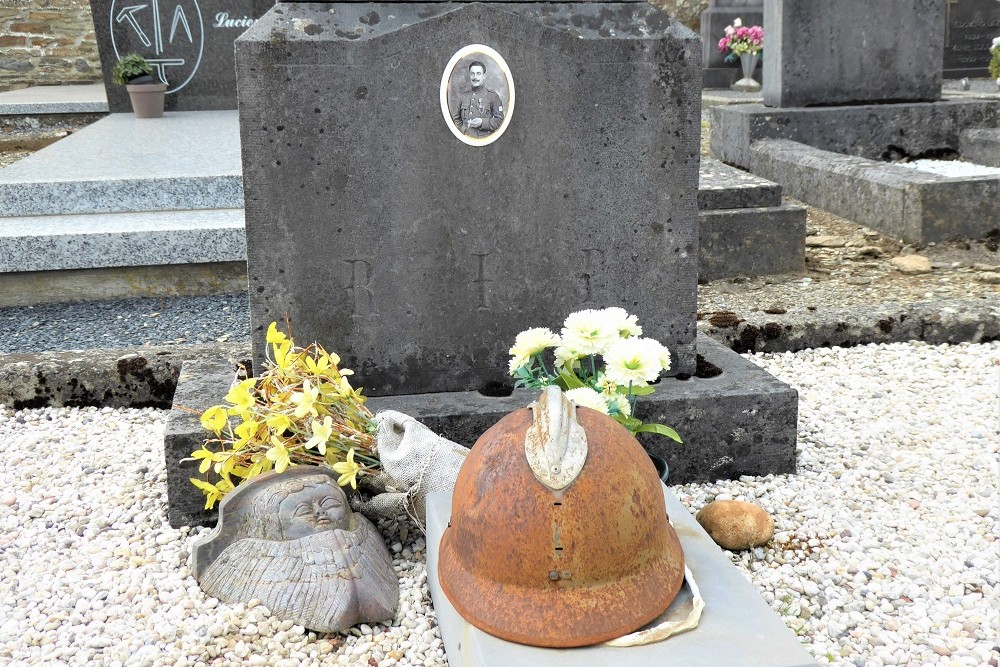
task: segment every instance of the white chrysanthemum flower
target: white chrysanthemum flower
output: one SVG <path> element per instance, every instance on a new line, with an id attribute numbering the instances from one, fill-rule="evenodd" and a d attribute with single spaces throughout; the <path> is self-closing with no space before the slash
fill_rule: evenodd
<path id="1" fill-rule="evenodd" d="M 579 360 L 583 355 L 576 351 L 565 346 L 561 346 L 554 349 L 556 369 L 565 369 L 572 370 L 580 366 Z"/>
<path id="2" fill-rule="evenodd" d="M 665 348 L 656 340 L 644 338 L 621 340 L 609 348 L 604 355 L 606 367 L 605 371 L 607 378 L 620 385 L 644 385 L 655 380 L 663 368 L 662 362 Z"/>
<path id="3" fill-rule="evenodd" d="M 510 372 L 512 373 L 518 368 L 526 364 L 532 356 L 539 353 L 552 346 L 559 344 L 560 340 L 557 334 L 547 328 L 533 328 L 521 332 L 516 336 L 514 344 L 509 351 L 512 356 L 510 363 Z"/>
<path id="4" fill-rule="evenodd" d="M 615 414 L 619 413 L 626 417 L 631 417 L 631 406 L 626 396 L 619 394 L 615 394 L 611 396 L 605 396 L 605 398 L 609 414 Z"/>
<path id="5" fill-rule="evenodd" d="M 618 332 L 603 314 L 603 311 L 588 309 L 570 314 L 565 321 L 562 331 L 562 341 L 564 346 L 575 350 L 582 355 L 601 354 L 613 343 L 619 339 Z"/>
<path id="6" fill-rule="evenodd" d="M 637 320 L 637 316 L 629 314 L 625 309 L 618 307 L 610 307 L 599 311 L 608 321 L 608 326 L 616 330 L 620 338 L 629 338 L 641 336 L 642 329 Z"/>
<path id="7" fill-rule="evenodd" d="M 608 406 L 603 396 L 595 390 L 588 387 L 575 388 L 565 392 L 566 397 L 579 407 L 585 407 L 595 410 L 604 414 L 608 414 Z"/>

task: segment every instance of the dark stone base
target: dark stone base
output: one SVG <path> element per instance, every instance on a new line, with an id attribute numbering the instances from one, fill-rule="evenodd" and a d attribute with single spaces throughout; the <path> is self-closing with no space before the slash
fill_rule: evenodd
<path id="1" fill-rule="evenodd" d="M 714 340 L 698 335 L 697 347 L 705 368 L 713 365 L 723 372 L 713 378 L 663 379 L 653 395 L 639 404 L 638 416 L 644 420 L 672 425 L 684 439 L 683 446 L 660 436 L 643 435 L 640 439 L 647 449 L 667 460 L 672 484 L 772 474 L 794 473 L 797 420 L 797 392 Z M 368 406 L 374 411 L 393 409 L 409 414 L 443 436 L 470 447 L 481 434 L 509 412 L 531 403 L 537 392 L 517 390 L 511 396 L 490 398 L 473 391 L 369 398 Z M 200 445 L 206 435 L 196 414 L 176 408 L 170 412 L 165 440 L 170 525 L 177 527 L 184 525 L 208 525 L 215 522 L 215 511 L 204 511 L 202 494 L 188 480 L 196 470 L 195 462 L 179 463 Z M 232 364 L 223 360 L 183 365 L 174 404 L 199 410 L 218 403 L 229 388 L 235 373 Z"/>
<path id="2" fill-rule="evenodd" d="M 200 413 L 210 407 L 221 403 L 236 377 L 236 364 L 224 357 L 186 361 L 182 366 L 165 432 L 164 449 L 168 497 L 168 520 L 171 526 L 176 528 L 187 525 L 214 525 L 217 520 L 217 506 L 211 510 L 204 509 L 205 499 L 204 494 L 190 483 L 189 478 L 198 476 L 198 461 L 181 461 L 202 446 L 209 433 L 200 425 Z"/>
<path id="3" fill-rule="evenodd" d="M 739 275 L 756 276 L 801 272 L 805 269 L 806 208 L 794 205 L 782 205 L 766 208 L 726 209 L 700 212 L 699 281 L 704 282 L 734 277 Z"/>
<path id="4" fill-rule="evenodd" d="M 787 139 L 825 150 L 878 160 L 908 156 L 931 156 L 938 152 L 958 152 L 960 134 L 964 129 L 1000 126 L 1000 105 L 990 100 L 946 100 L 937 102 L 777 109 L 754 103 L 711 107 L 711 155 L 726 163 L 750 169 L 750 144 L 763 139 Z"/>

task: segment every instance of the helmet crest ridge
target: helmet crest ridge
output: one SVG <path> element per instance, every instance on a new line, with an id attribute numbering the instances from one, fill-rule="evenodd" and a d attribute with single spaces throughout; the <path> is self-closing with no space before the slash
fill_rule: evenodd
<path id="1" fill-rule="evenodd" d="M 524 444 L 526 458 L 536 479 L 551 490 L 559 490 L 568 486 L 577 478 L 585 463 L 588 449 L 586 433 L 577 420 L 576 407 L 557 386 L 549 386 L 544 389 L 540 399 L 529 406 L 532 411 L 533 423 L 526 432 Z"/>

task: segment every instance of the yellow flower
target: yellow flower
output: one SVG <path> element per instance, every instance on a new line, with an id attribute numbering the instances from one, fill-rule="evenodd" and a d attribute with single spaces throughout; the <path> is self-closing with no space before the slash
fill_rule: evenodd
<path id="1" fill-rule="evenodd" d="M 213 453 L 203 446 L 201 450 L 196 451 L 192 453 L 191 458 L 202 461 L 199 466 L 199 473 L 204 474 L 210 469 L 213 461 Z"/>
<path id="2" fill-rule="evenodd" d="M 335 463 L 333 466 L 334 471 L 341 474 L 337 481 L 338 485 L 346 486 L 349 482 L 353 489 L 357 489 L 357 475 L 360 471 L 360 466 L 354 462 L 354 448 L 351 448 L 348 452 L 346 460 L 342 462 Z"/>
<path id="3" fill-rule="evenodd" d="M 326 416 L 323 421 L 313 420 L 312 424 L 313 436 L 303 445 L 307 448 L 312 448 L 315 446 L 322 456 L 326 454 L 326 443 L 331 439 L 333 431 L 332 416 Z"/>
<path id="4" fill-rule="evenodd" d="M 272 436 L 271 440 L 272 446 L 266 453 L 266 457 L 274 463 L 275 470 L 279 473 L 283 472 L 291 464 L 288 450 L 285 447 L 285 443 L 276 437 Z"/>
<path id="5" fill-rule="evenodd" d="M 225 400 L 234 405 L 237 413 L 241 414 L 251 409 L 255 404 L 255 399 L 252 392 L 256 382 L 256 378 L 248 378 L 232 388 L 227 394 Z"/>
<path id="6" fill-rule="evenodd" d="M 212 484 L 196 478 L 189 478 L 190 482 L 206 494 L 206 500 L 205 509 L 211 509 L 218 500 L 222 498 L 223 492 L 218 488 Z"/>
<path id="7" fill-rule="evenodd" d="M 271 322 L 268 328 L 266 336 L 266 343 L 282 345 L 289 341 L 287 337 L 283 332 L 278 331 L 276 322 Z"/>
<path id="8" fill-rule="evenodd" d="M 222 430 L 225 426 L 227 421 L 227 414 L 224 406 L 213 406 L 204 411 L 201 416 L 201 425 L 206 429 L 212 431 L 217 435 L 220 435 Z"/>
<path id="9" fill-rule="evenodd" d="M 287 415 L 279 413 L 271 416 L 266 421 L 267 426 L 276 434 L 279 435 L 291 427 L 291 420 Z"/>
<path id="10" fill-rule="evenodd" d="M 287 370 L 295 360 L 295 355 L 291 354 L 292 348 L 291 340 L 284 343 L 276 343 L 272 345 L 275 363 L 279 370 Z"/>
<path id="11" fill-rule="evenodd" d="M 307 379 L 303 383 L 303 390 L 292 394 L 291 399 L 292 403 L 297 404 L 294 412 L 295 418 L 301 418 L 308 414 L 314 417 L 318 416 L 318 410 L 316 404 L 319 399 L 320 392 L 318 388 L 311 385 Z"/>
<path id="12" fill-rule="evenodd" d="M 235 427 L 234 432 L 238 439 L 233 444 L 233 449 L 238 450 L 245 446 L 251 440 L 256 437 L 262 424 L 261 422 L 250 419 Z"/>
<path id="13" fill-rule="evenodd" d="M 330 370 L 332 364 L 329 356 L 325 354 L 321 354 L 318 360 L 306 355 L 305 360 L 305 366 L 310 373 L 314 375 L 323 375 Z"/>

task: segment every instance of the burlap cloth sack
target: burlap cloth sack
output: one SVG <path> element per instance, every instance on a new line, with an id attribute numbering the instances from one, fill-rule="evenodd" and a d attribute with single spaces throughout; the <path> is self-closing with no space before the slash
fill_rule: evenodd
<path id="1" fill-rule="evenodd" d="M 377 426 L 376 439 L 376 450 L 383 468 L 378 474 L 363 478 L 361 488 L 365 497 L 352 497 L 352 507 L 374 521 L 380 518 L 394 518 L 404 513 L 412 517 L 423 531 L 425 520 L 425 498 L 428 493 L 453 490 L 460 469 L 469 450 L 436 434 L 413 418 L 392 410 L 376 413 L 374 420 Z"/>

